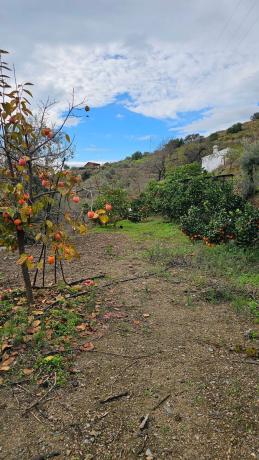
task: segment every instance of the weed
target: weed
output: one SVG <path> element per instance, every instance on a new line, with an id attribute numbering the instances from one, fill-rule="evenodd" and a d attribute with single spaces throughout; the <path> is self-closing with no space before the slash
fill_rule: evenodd
<path id="1" fill-rule="evenodd" d="M 257 301 L 244 297 L 237 297 L 233 300 L 232 304 L 233 308 L 239 313 L 245 313 L 245 314 L 254 316 L 257 322 L 259 319 L 259 304 Z"/>
<path id="2" fill-rule="evenodd" d="M 41 357 L 36 361 L 35 366 L 36 369 L 40 370 L 49 374 L 55 372 L 56 376 L 56 381 L 57 385 L 61 386 L 61 385 L 65 384 L 68 376 L 68 373 L 65 368 L 65 363 L 63 358 L 61 355 L 55 354 L 57 355 L 49 355 L 45 357 Z"/>
<path id="3" fill-rule="evenodd" d="M 233 300 L 233 294 L 232 290 L 230 290 L 225 286 L 223 287 L 219 286 L 217 287 L 210 287 L 201 294 L 202 299 L 207 301 L 207 302 L 216 304 L 227 301 L 226 302 Z"/>
<path id="4" fill-rule="evenodd" d="M 105 248 L 104 253 L 108 256 L 112 257 L 115 256 L 114 248 L 112 244 L 108 244 Z"/>
<path id="5" fill-rule="evenodd" d="M 75 331 L 76 326 L 80 323 L 81 318 L 78 314 L 73 311 L 66 310 L 60 309 L 53 309 L 51 313 L 50 318 L 48 322 L 48 326 L 54 331 L 55 336 L 62 336 L 73 335 Z"/>

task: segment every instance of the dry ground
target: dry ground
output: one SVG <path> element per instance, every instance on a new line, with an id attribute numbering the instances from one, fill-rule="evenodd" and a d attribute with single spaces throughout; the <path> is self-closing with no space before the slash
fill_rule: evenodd
<path id="1" fill-rule="evenodd" d="M 244 333 L 251 325 L 249 319 L 235 313 L 228 303 L 211 304 L 203 301 L 192 275 L 192 266 L 179 263 L 165 273 L 160 272 L 147 278 L 121 283 L 99 291 L 98 302 L 111 313 L 122 313 L 121 318 L 106 320 L 104 336 L 95 339 L 95 351 L 78 355 L 73 379 L 64 387 L 56 388 L 38 406 L 24 415 L 24 407 L 37 398 L 37 389 L 24 386 L 0 387 L 0 460 L 43 460 L 49 458 L 76 460 L 158 459 L 179 460 L 246 460 L 259 458 L 256 436 L 256 386 L 258 366 L 244 356 L 233 351 L 236 346 L 244 343 Z M 125 235 L 108 233 L 93 235 L 79 239 L 82 257 L 73 270 L 73 277 L 94 275 L 103 272 L 114 280 L 154 271 L 154 266 L 143 258 L 142 251 L 149 244 L 146 240 L 135 242 Z M 14 260 L 1 260 L 2 285 L 17 286 L 20 282 Z M 128 394 L 112 401 L 101 403 L 104 398 L 124 392 Z M 140 429 L 141 420 L 149 414 L 145 427 Z"/>

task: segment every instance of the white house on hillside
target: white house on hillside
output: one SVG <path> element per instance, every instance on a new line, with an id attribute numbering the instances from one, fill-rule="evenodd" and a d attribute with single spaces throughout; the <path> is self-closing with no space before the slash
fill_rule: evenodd
<path id="1" fill-rule="evenodd" d="M 226 157 L 230 150 L 229 148 L 221 149 L 223 150 L 218 150 L 218 146 L 214 144 L 213 149 L 213 153 L 202 158 L 202 166 L 206 171 L 211 172 L 216 169 L 220 166 L 224 166 L 225 164 Z"/>

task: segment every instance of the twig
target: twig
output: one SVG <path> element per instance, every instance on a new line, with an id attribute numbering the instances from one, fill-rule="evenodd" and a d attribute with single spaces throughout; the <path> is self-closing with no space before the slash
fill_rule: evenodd
<path id="1" fill-rule="evenodd" d="M 138 279 L 142 279 L 154 276 L 158 275 L 157 274 L 157 272 L 152 272 L 145 274 L 136 276 L 118 280 L 114 280 L 108 283 L 102 285 L 97 288 L 101 289 L 114 285 L 130 281 L 133 281 Z M 86 290 L 72 294 L 68 297 L 67 296 L 66 301 L 70 300 L 70 299 L 85 295 L 89 293 L 89 290 Z M 59 302 L 58 300 L 48 305 L 48 309 L 58 304 Z"/>
<path id="2" fill-rule="evenodd" d="M 106 274 L 99 274 L 94 276 L 89 277 L 85 277 L 78 280 L 77 280 L 70 282 L 65 283 L 68 284 L 70 286 L 76 285 L 81 283 L 86 280 L 90 280 L 101 279 L 106 277 Z"/>
<path id="3" fill-rule="evenodd" d="M 28 411 L 29 411 L 35 407 L 46 398 L 47 395 L 55 388 L 56 384 L 57 377 L 55 372 L 54 378 L 54 382 L 53 384 L 45 394 L 40 398 L 34 402 L 28 407 L 25 410 L 22 415 L 26 415 Z"/>
<path id="4" fill-rule="evenodd" d="M 33 458 L 32 460 L 47 460 L 51 458 L 56 457 L 61 455 L 61 452 L 59 451 L 55 451 L 51 452 L 47 454 L 40 455 Z"/>
<path id="5" fill-rule="evenodd" d="M 154 411 L 160 407 L 171 395 L 171 393 L 170 393 L 167 395 L 156 404 L 151 410 L 152 411 Z"/>
<path id="6" fill-rule="evenodd" d="M 243 364 L 246 364 L 259 365 L 259 361 L 255 361 L 251 360 L 250 361 L 246 360 L 232 360 L 235 362 Z"/>
<path id="7" fill-rule="evenodd" d="M 71 286 L 79 284 L 86 280 L 94 280 L 99 279 L 107 277 L 106 276 L 105 274 L 95 275 L 93 275 L 89 277 L 85 277 L 75 281 L 69 282 L 66 281 L 64 275 L 64 271 L 62 275 L 63 279 L 63 280 L 67 286 Z M 52 289 L 58 286 L 56 284 L 52 284 L 52 285 L 41 287 L 43 286 L 33 286 L 34 289 Z M 61 272 L 63 271 L 63 267 L 61 262 Z M 51 305 L 52 307 L 52 304 Z"/>
<path id="8" fill-rule="evenodd" d="M 105 403 L 114 401 L 121 398 L 129 395 L 129 393 L 127 390 L 125 391 L 115 395 L 111 395 L 108 397 L 99 401 L 101 404 L 105 404 Z"/>
<path id="9" fill-rule="evenodd" d="M 107 351 L 92 350 L 90 353 L 97 353 L 102 354 L 109 355 L 122 358 L 137 360 L 140 359 L 148 358 L 160 353 L 162 352 L 160 350 L 154 353 L 146 355 L 142 355 L 136 356 L 127 355 L 119 354 Z"/>
<path id="10" fill-rule="evenodd" d="M 139 430 L 141 431 L 145 429 L 147 427 L 149 420 L 149 414 L 146 414 L 146 416 L 144 416 L 139 426 Z"/>

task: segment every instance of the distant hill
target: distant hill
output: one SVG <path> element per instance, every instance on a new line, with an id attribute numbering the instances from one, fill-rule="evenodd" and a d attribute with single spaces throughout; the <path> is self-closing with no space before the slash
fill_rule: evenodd
<path id="1" fill-rule="evenodd" d="M 231 132 L 231 129 L 216 132 L 206 137 L 201 136 L 198 134 L 189 135 L 184 139 L 171 139 L 160 148 L 151 153 L 147 152 L 143 154 L 140 152 L 135 152 L 132 156 L 120 161 L 111 163 L 107 163 L 96 169 L 90 169 L 86 167 L 78 169 L 78 173 L 85 179 L 84 184 L 85 188 L 91 188 L 95 195 L 103 186 L 108 184 L 121 187 L 127 190 L 130 196 L 133 197 L 143 191 L 148 182 L 153 179 L 158 180 L 162 179 L 171 170 L 180 165 L 197 161 L 201 161 L 202 157 L 212 153 L 214 145 L 217 145 L 220 150 L 227 147 L 231 149 L 225 166 L 214 172 L 218 174 L 231 173 L 239 177 L 240 173 L 240 159 L 244 151 L 245 145 L 259 140 L 259 118 L 258 120 L 245 122 L 241 125 L 242 129 L 237 132 Z"/>

